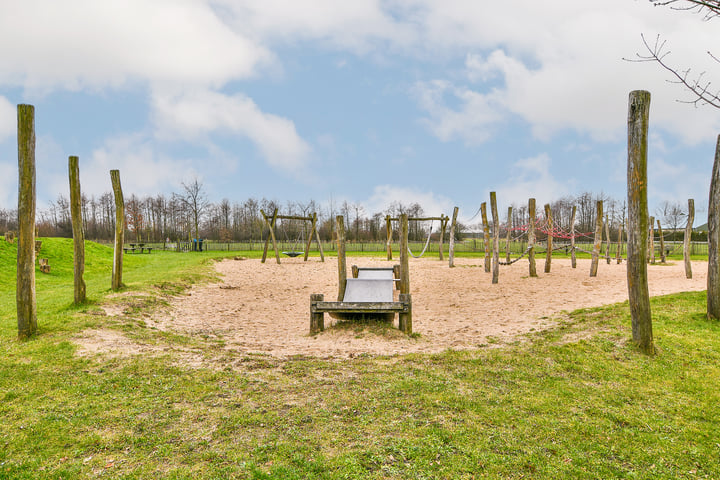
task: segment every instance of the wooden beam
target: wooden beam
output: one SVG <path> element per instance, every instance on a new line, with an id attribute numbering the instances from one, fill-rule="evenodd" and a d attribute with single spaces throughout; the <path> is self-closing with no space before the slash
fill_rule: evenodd
<path id="1" fill-rule="evenodd" d="M 547 249 L 544 270 L 545 273 L 550 273 L 551 269 L 551 265 L 553 244 L 553 238 L 552 234 L 553 228 L 553 221 L 551 209 L 550 205 L 546 204 L 544 208 L 545 212 L 548 229 L 547 242 Z"/>
<path id="2" fill-rule="evenodd" d="M 708 208 L 708 265 L 707 288 L 707 314 L 708 318 L 717 320 L 720 319 L 720 201 L 720 134 L 717 139 L 715 155 L 711 178 Z"/>
<path id="3" fill-rule="evenodd" d="M 499 280 L 499 217 L 497 205 L 496 192 L 490 192 L 490 197 L 491 211 L 493 222 L 493 241 L 492 272 L 492 283 L 497 284 Z"/>
<path id="4" fill-rule="evenodd" d="M 346 255 L 345 249 L 346 245 L 345 235 L 344 218 L 342 215 L 337 215 L 336 220 L 337 246 L 338 266 L 338 301 L 342 301 L 344 298 L 347 282 Z"/>
<path id="5" fill-rule="evenodd" d="M 481 203 L 481 213 L 483 224 L 484 251 L 485 252 L 484 259 L 484 270 L 487 274 L 491 272 L 490 238 L 489 227 L 486 202 Z"/>
<path id="6" fill-rule="evenodd" d="M 591 262 L 590 277 L 597 277 L 599 258 L 602 245 L 603 223 L 603 201 L 599 199 L 596 203 L 596 222 L 594 236 L 594 243 L 591 258 Z"/>
<path id="7" fill-rule="evenodd" d="M 577 205 L 573 205 L 571 217 L 571 226 L 570 230 L 571 240 L 571 267 L 576 269 L 577 264 L 576 257 L 575 234 L 576 217 L 577 209 Z"/>
<path id="8" fill-rule="evenodd" d="M 73 238 L 74 304 L 80 304 L 86 301 L 86 285 L 83 278 L 85 266 L 85 254 L 84 233 L 82 217 L 82 201 L 80 180 L 79 173 L 79 160 L 77 156 L 70 156 L 68 161 L 70 194 L 70 204 Z"/>
<path id="9" fill-rule="evenodd" d="M 115 204 L 115 237 L 111 284 L 112 290 L 119 290 L 122 286 L 123 253 L 125 221 L 124 208 L 124 199 L 121 184 L 119 170 L 111 170 L 110 172 Z"/>
<path id="10" fill-rule="evenodd" d="M 454 267 L 454 258 L 455 236 L 455 232 L 457 219 L 459 208 L 456 206 L 453 211 L 453 214 L 451 222 L 449 238 L 449 266 L 450 268 Z"/>
<path id="11" fill-rule="evenodd" d="M 691 279 L 692 277 L 692 270 L 690 258 L 691 252 L 691 238 L 695 212 L 694 203 L 694 199 L 688 199 L 688 208 L 687 223 L 685 231 L 683 252 L 686 278 Z"/>
<path id="12" fill-rule="evenodd" d="M 528 249 L 529 271 L 529 277 L 537 277 L 535 254 L 536 230 L 536 198 L 530 198 L 528 202 L 529 225 L 528 236 Z"/>

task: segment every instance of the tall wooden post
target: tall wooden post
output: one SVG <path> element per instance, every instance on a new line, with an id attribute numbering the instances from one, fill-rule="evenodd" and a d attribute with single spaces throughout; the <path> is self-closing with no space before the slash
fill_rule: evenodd
<path id="1" fill-rule="evenodd" d="M 512 224 L 512 206 L 509 206 L 508 209 L 506 235 L 506 263 L 509 263 L 511 258 L 510 245 L 511 240 Z"/>
<path id="2" fill-rule="evenodd" d="M 316 241 L 317 241 L 319 247 L 319 251 L 321 259 L 321 262 L 324 262 L 324 253 L 323 249 L 322 242 L 319 236 L 319 232 L 317 228 L 317 213 L 313 211 L 313 227 Z"/>
<path id="3" fill-rule="evenodd" d="M 19 174 L 18 193 L 18 235 L 16 285 L 16 295 L 18 334 L 18 339 L 25 339 L 34 335 L 37 331 L 37 312 L 35 282 L 35 235 L 36 189 L 35 146 L 36 142 L 34 114 L 34 106 L 21 104 L 17 106 L 18 169 Z"/>
<path id="4" fill-rule="evenodd" d="M 649 354 L 655 354 L 653 339 L 651 310 L 650 306 L 646 258 L 647 250 L 648 215 L 647 194 L 647 145 L 650 99 L 650 93 L 646 91 L 632 91 L 629 96 L 628 119 L 628 167 L 627 171 L 628 209 L 627 276 L 632 325 L 633 340 L 642 352 Z"/>
<path id="5" fill-rule="evenodd" d="M 408 218 L 407 214 L 400 214 L 400 293 L 400 300 L 408 302 L 411 308 L 410 286 L 409 267 L 408 242 Z M 410 310 L 407 314 L 403 314 L 399 315 L 399 329 L 408 334 L 412 333 L 412 315 Z"/>
<path id="6" fill-rule="evenodd" d="M 392 229 L 391 216 L 386 214 L 386 230 L 387 238 L 386 242 L 387 260 L 392 260 Z"/>
<path id="7" fill-rule="evenodd" d="M 268 235 L 265 241 L 262 259 L 261 258 L 261 263 L 265 262 L 267 255 L 268 246 L 270 239 L 272 239 L 273 247 L 275 253 L 276 259 L 277 264 L 281 264 L 280 263 L 279 253 L 275 236 L 274 231 L 275 226 L 277 221 L 278 213 L 278 208 L 275 208 L 271 219 L 268 219 L 267 215 L 261 209 L 261 213 L 264 219 L 265 223 L 269 230 Z"/>
<path id="8" fill-rule="evenodd" d="M 535 249 L 536 235 L 535 231 L 536 227 L 536 198 L 530 198 L 528 204 L 529 223 L 528 236 L 528 249 L 529 271 L 529 277 L 537 277 L 536 263 L 535 258 Z"/>
<path id="9" fill-rule="evenodd" d="M 347 281 L 346 258 L 346 252 L 345 250 L 346 244 L 344 222 L 344 218 L 341 214 L 336 217 L 337 244 L 338 270 L 338 301 L 343 301 L 345 293 Z"/>
<path id="10" fill-rule="evenodd" d="M 497 285 L 499 278 L 499 216 L 497 207 L 496 192 L 490 192 L 491 211 L 493 222 L 493 247 L 492 270 L 492 283 Z"/>
<path id="11" fill-rule="evenodd" d="M 444 251 L 443 253 L 444 245 L 444 238 L 446 233 L 448 218 L 443 214 L 441 214 L 440 219 L 441 226 L 440 230 L 439 247 L 439 260 L 442 261 L 444 260 Z"/>
<path id="12" fill-rule="evenodd" d="M 70 208 L 71 214 L 73 236 L 74 280 L 74 302 L 77 304 L 83 303 L 86 299 L 86 285 L 83 278 L 85 265 L 84 231 L 82 217 L 82 202 L 79 173 L 79 160 L 77 156 L 69 156 L 69 163 Z"/>
<path id="13" fill-rule="evenodd" d="M 604 229 L 605 227 L 605 236 L 606 240 L 605 253 L 606 263 L 609 264 L 611 263 L 611 241 L 610 236 L 609 219 L 607 215 L 605 217 Z"/>
<path id="14" fill-rule="evenodd" d="M 121 186 L 119 170 L 111 170 L 110 172 L 115 204 L 115 233 L 114 250 L 112 270 L 112 290 L 119 290 L 122 286 L 123 251 L 124 239 L 125 220 L 124 209 L 124 199 Z"/>
<path id="15" fill-rule="evenodd" d="M 457 219 L 459 208 L 456 206 L 453 211 L 453 214 L 451 222 L 449 238 L 449 266 L 450 268 L 454 267 L 454 258 L 455 236 L 455 232 Z"/>
<path id="16" fill-rule="evenodd" d="M 550 273 L 551 269 L 551 265 L 553 244 L 553 221 L 550 204 L 546 204 L 544 208 L 546 217 L 548 230 L 547 241 L 547 248 L 545 265 L 544 269 L 545 273 Z"/>
<path id="17" fill-rule="evenodd" d="M 481 203 L 481 214 L 483 223 L 484 241 L 484 269 L 487 274 L 491 271 L 490 256 L 490 239 L 489 226 L 487 214 L 486 202 Z"/>
<path id="18" fill-rule="evenodd" d="M 621 221 L 618 225 L 618 231 L 616 257 L 616 264 L 620 265 L 622 261 L 623 239 L 623 222 Z"/>
<path id="19" fill-rule="evenodd" d="M 592 253 L 590 277 L 596 277 L 598 269 L 599 257 L 602 244 L 603 211 L 603 201 L 598 199 L 596 206 L 596 225 L 594 235 L 594 243 Z"/>
<path id="20" fill-rule="evenodd" d="M 652 215 L 649 218 L 649 240 L 648 255 L 649 263 L 655 264 L 655 257 L 654 234 L 654 225 L 655 219 Z"/>
<path id="21" fill-rule="evenodd" d="M 707 316 L 711 319 L 720 319 L 720 201 L 720 136 L 719 134 L 716 145 L 716 150 L 710 185 L 710 190 L 708 208 L 708 265 L 707 288 Z"/>
<path id="22" fill-rule="evenodd" d="M 661 263 L 665 264 L 666 262 L 666 257 L 664 240 L 663 233 L 660 221 L 658 218 L 657 222 L 657 226 L 660 245 L 660 251 Z"/>
<path id="23" fill-rule="evenodd" d="M 691 252 L 691 238 L 695 212 L 694 205 L 694 199 L 688 199 L 688 208 L 687 223 L 684 238 L 684 249 L 683 249 L 686 278 L 691 279 L 692 277 L 692 271 L 690 258 Z"/>
<path id="24" fill-rule="evenodd" d="M 571 219 L 571 227 L 570 231 L 571 239 L 571 267 L 575 269 L 577 265 L 576 258 L 575 233 L 577 205 L 573 205 Z"/>

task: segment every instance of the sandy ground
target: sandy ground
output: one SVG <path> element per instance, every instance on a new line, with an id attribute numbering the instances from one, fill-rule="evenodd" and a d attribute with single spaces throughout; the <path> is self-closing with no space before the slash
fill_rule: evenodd
<path id="1" fill-rule="evenodd" d="M 159 328 L 214 338 L 221 338 L 229 349 L 285 357 L 296 355 L 327 357 L 349 357 L 362 354 L 391 354 L 415 352 L 439 352 L 448 349 L 469 349 L 487 343 L 489 337 L 505 340 L 530 331 L 546 328 L 554 324 L 552 317 L 563 311 L 603 305 L 627 300 L 626 266 L 600 262 L 598 277 L 589 278 L 590 260 L 579 260 L 577 268 L 572 270 L 569 259 L 552 259 L 552 273 L 544 274 L 544 257 L 537 262 L 539 278 L 528 277 L 528 262 L 524 259 L 513 265 L 501 267 L 498 285 L 491 283 L 492 275 L 484 272 L 481 259 L 456 259 L 455 268 L 434 258 L 410 259 L 410 278 L 413 303 L 413 330 L 420 335 L 413 339 L 403 335 L 380 334 L 349 328 L 338 328 L 336 321 L 325 315 L 326 330 L 315 336 L 309 336 L 309 298 L 312 293 L 324 293 L 326 300 L 335 300 L 337 293 L 337 263 L 333 257 L 322 263 L 317 258 L 304 262 L 299 258 L 284 258 L 279 266 L 273 260 L 261 265 L 260 260 L 226 260 L 215 265 L 224 280 L 220 283 L 195 287 L 187 295 L 173 299 L 169 314 L 156 316 L 148 322 Z M 651 295 L 706 289 L 707 262 L 693 262 L 693 279 L 686 279 L 682 261 L 666 266 L 648 265 Z M 362 266 L 388 266 L 397 263 L 375 258 L 348 258 L 348 273 L 352 264 Z"/>

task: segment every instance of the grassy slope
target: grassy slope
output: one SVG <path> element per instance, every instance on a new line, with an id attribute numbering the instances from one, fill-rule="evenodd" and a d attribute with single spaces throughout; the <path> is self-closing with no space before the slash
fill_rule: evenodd
<path id="1" fill-rule="evenodd" d="M 527 342 L 469 352 L 370 358 L 336 361 L 298 358 L 284 361 L 222 349 L 222 343 L 159 333 L 145 324 L 146 307 L 136 305 L 117 321 L 97 314 L 93 302 L 102 301 L 110 281 L 110 249 L 88 243 L 87 277 L 90 305 L 72 307 L 71 241 L 45 238 L 43 250 L 53 268 L 51 275 L 38 274 L 39 336 L 29 342 L 17 343 L 14 310 L 14 246 L 0 243 L 0 478 L 85 478 L 103 474 L 112 478 L 643 478 L 719 478 L 720 326 L 704 318 L 704 293 L 673 295 L 653 300 L 656 339 L 662 353 L 654 359 L 639 354 L 627 344 L 629 317 L 627 304 L 574 312 L 559 329 L 535 335 Z M 208 277 L 207 256 L 160 253 L 125 257 L 127 287 L 153 296 Z M 124 358 L 78 358 L 71 337 L 89 327 L 115 329 L 140 342 L 158 347 L 159 354 Z M 189 351 L 203 366 L 191 368 L 181 361 Z"/>

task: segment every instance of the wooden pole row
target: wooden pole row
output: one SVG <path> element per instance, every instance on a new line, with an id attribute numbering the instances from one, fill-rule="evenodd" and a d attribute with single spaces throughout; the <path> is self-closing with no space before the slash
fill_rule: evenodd
<path id="1" fill-rule="evenodd" d="M 451 218 L 441 213 L 441 217 L 407 217 L 408 222 L 413 221 L 440 221 L 440 229 L 438 255 L 440 261 L 444 260 L 444 240 L 447 230 L 447 225 Z M 386 224 L 386 248 L 387 260 L 392 260 L 392 221 L 396 222 L 401 221 L 401 217 L 392 217 L 387 214 L 385 218 Z M 450 242 L 451 248 L 450 259 L 451 267 L 453 266 L 454 258 L 454 234 L 456 226 L 458 207 L 454 207 L 452 222 L 450 226 Z"/>

